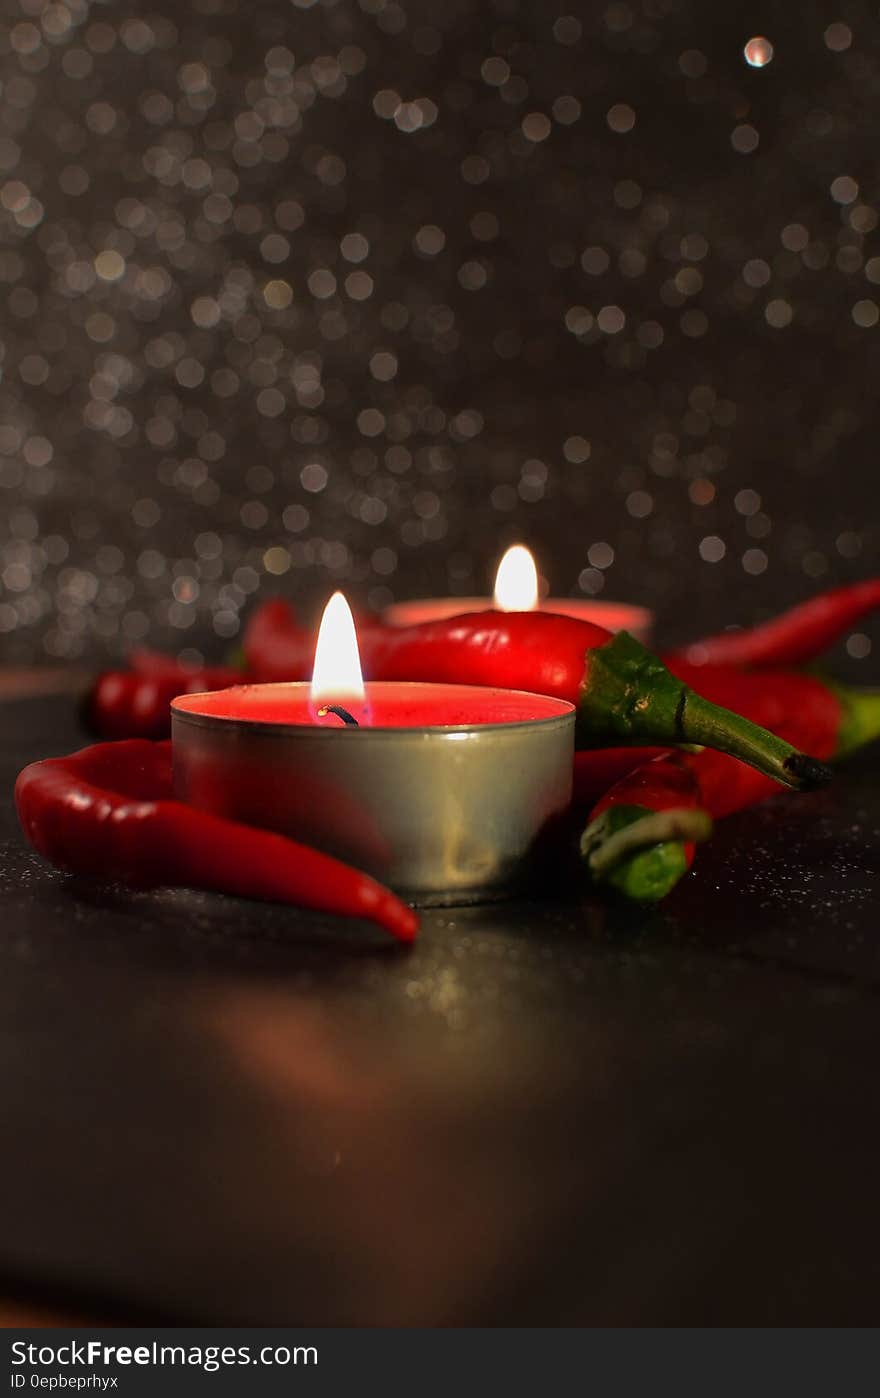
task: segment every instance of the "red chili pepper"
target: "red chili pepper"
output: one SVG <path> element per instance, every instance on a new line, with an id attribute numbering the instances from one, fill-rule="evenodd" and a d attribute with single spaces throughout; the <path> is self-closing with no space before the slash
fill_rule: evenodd
<path id="1" fill-rule="evenodd" d="M 850 629 L 859 619 L 880 606 L 880 579 L 875 578 L 827 591 L 756 627 L 719 633 L 690 644 L 675 652 L 675 656 L 695 665 L 720 664 L 750 667 L 798 665 L 809 662 L 829 647 Z"/>
<path id="2" fill-rule="evenodd" d="M 699 779 L 694 767 L 697 754 L 670 752 L 634 770 L 608 791 L 595 806 L 581 840 L 581 853 L 595 882 L 609 884 L 636 901 L 656 901 L 663 897 L 691 866 L 696 843 L 711 835 L 712 818 L 702 807 Z M 725 757 L 723 761 L 742 767 L 735 759 Z"/>
<path id="3" fill-rule="evenodd" d="M 136 886 L 186 886 L 214 890 L 244 897 L 289 903 L 375 921 L 401 941 L 412 942 L 418 927 L 418 916 L 392 893 L 365 874 L 329 856 L 276 834 L 208 814 L 173 799 L 171 741 L 157 743 L 135 740 L 95 745 L 69 756 L 32 763 L 20 773 L 14 790 L 19 820 L 29 842 L 54 865 L 69 872 L 111 878 Z"/>
<path id="4" fill-rule="evenodd" d="M 723 754 L 706 748 L 698 753 L 667 753 L 627 775 L 602 797 L 594 809 L 581 843 L 582 852 L 595 879 L 607 882 L 639 901 L 655 901 L 667 894 L 693 862 L 695 841 L 709 835 L 712 820 L 749 806 L 773 794 L 777 787 L 767 776 Z M 880 692 L 854 690 L 806 676 L 781 675 L 741 677 L 751 682 L 748 703 L 752 716 L 759 716 L 793 741 L 806 743 L 823 757 L 839 757 L 880 736 Z"/>
<path id="5" fill-rule="evenodd" d="M 625 632 L 612 636 L 600 627 L 573 618 L 547 613 L 508 613 L 490 611 L 404 628 L 373 627 L 360 636 L 365 673 L 372 679 L 468 683 L 522 689 L 569 699 L 578 709 L 577 746 L 590 748 L 629 745 L 703 745 L 718 748 L 753 764 L 785 784 L 805 790 L 829 779 L 825 767 L 746 719 L 708 701 L 675 676 L 659 660 Z"/>
<path id="6" fill-rule="evenodd" d="M 670 660 L 669 667 L 673 674 L 693 686 L 703 697 L 730 708 L 775 733 L 786 736 L 822 759 L 829 755 L 822 736 L 838 722 L 840 704 L 829 686 L 814 678 L 797 673 L 775 672 L 771 675 L 745 673 L 732 667 L 696 667 L 679 660 Z M 575 752 L 573 775 L 573 803 L 578 805 L 592 804 L 619 781 L 670 749 L 621 747 Z M 786 718 L 793 709 L 800 713 L 802 730 L 796 740 L 786 732 Z M 769 792 L 776 789 L 776 783 L 760 774 Z M 756 771 L 736 763 L 744 771 Z"/>
<path id="7" fill-rule="evenodd" d="M 244 631 L 242 649 L 249 673 L 256 682 L 272 682 L 310 679 L 316 644 L 316 636 L 298 624 L 292 605 L 282 599 L 274 598 L 261 604 L 251 616 Z"/>
<path id="8" fill-rule="evenodd" d="M 240 684 L 245 677 L 241 671 L 226 667 L 190 668 L 171 661 L 168 666 L 157 666 L 151 671 L 107 671 L 98 676 L 83 703 L 83 718 L 88 730 L 104 738 L 164 738 L 171 732 L 170 703 L 179 694 L 206 692 Z"/>

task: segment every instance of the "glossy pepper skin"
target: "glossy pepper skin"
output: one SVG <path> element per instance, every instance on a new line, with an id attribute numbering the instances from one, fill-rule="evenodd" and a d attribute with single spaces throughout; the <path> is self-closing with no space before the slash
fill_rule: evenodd
<path id="1" fill-rule="evenodd" d="M 721 753 L 706 749 L 695 753 L 667 753 L 627 774 L 598 800 L 582 839 L 581 851 L 595 881 L 609 884 L 638 901 L 655 901 L 666 895 L 693 863 L 695 840 L 708 836 L 711 821 L 760 802 L 779 789 L 760 772 Z M 750 710 L 793 740 L 804 743 L 826 758 L 841 757 L 880 736 L 880 692 L 854 690 L 808 676 L 772 675 L 743 678 L 743 685 L 752 691 L 748 702 Z"/>
<path id="2" fill-rule="evenodd" d="M 675 652 L 675 656 L 694 665 L 729 665 L 754 668 L 769 666 L 795 666 L 808 663 L 827 649 L 863 617 L 880 606 L 880 578 L 874 578 L 827 591 L 756 627 L 723 632 L 692 643 Z"/>
<path id="3" fill-rule="evenodd" d="M 170 704 L 180 694 L 205 692 L 229 687 L 244 682 L 242 671 L 227 667 L 209 667 L 196 669 L 179 665 L 169 657 L 161 657 L 148 668 L 104 672 L 97 678 L 83 701 L 82 715 L 86 728 L 97 736 L 109 739 L 137 738 L 156 739 L 167 737 L 171 727 Z"/>
<path id="4" fill-rule="evenodd" d="M 171 886 L 202 888 L 249 898 L 283 902 L 376 922 L 402 942 L 412 942 L 418 927 L 417 915 L 388 890 L 361 872 L 331 857 L 276 834 L 208 814 L 173 799 L 171 743 L 133 740 L 95 745 L 69 756 L 33 763 L 20 773 L 14 795 L 22 831 L 34 848 L 59 869 L 144 887 Z"/>

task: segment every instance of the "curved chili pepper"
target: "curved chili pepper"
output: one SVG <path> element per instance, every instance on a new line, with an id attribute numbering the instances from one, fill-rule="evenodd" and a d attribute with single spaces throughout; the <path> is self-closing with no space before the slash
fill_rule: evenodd
<path id="1" fill-rule="evenodd" d="M 130 885 L 196 887 L 251 898 L 289 903 L 374 921 L 404 943 L 412 941 L 418 928 L 418 916 L 392 893 L 365 874 L 329 856 L 279 835 L 202 812 L 173 799 L 171 741 L 155 743 L 139 739 L 95 745 L 69 756 L 32 763 L 21 772 L 16 783 L 15 798 L 20 824 L 31 845 L 55 866 L 69 872 L 115 879 Z"/>
<path id="2" fill-rule="evenodd" d="M 777 787 L 765 775 L 721 753 L 706 749 L 698 753 L 667 753 L 626 776 L 602 797 L 594 808 L 580 846 L 594 879 L 609 883 L 638 901 L 655 901 L 666 895 L 692 864 L 695 840 L 709 834 L 711 820 L 750 806 L 773 794 Z M 880 692 L 855 690 L 806 676 L 769 676 L 762 702 L 759 685 L 752 686 L 751 713 L 776 715 L 778 730 L 796 742 L 805 742 L 825 758 L 844 756 L 880 735 Z M 784 718 L 779 719 L 780 705 L 789 705 Z"/>
<path id="3" fill-rule="evenodd" d="M 880 606 L 880 579 L 875 578 L 829 590 L 756 627 L 719 633 L 690 644 L 672 654 L 694 665 L 719 664 L 752 667 L 804 664 L 818 656 L 849 630 L 859 619 Z"/>
<path id="4" fill-rule="evenodd" d="M 361 638 L 361 653 L 367 675 L 374 679 L 470 683 L 522 689 L 568 699 L 577 707 L 577 746 L 590 748 L 629 745 L 663 745 L 698 744 L 717 748 L 751 763 L 786 785 L 804 789 L 825 783 L 829 774 L 824 766 L 740 715 L 709 701 L 671 673 L 658 659 L 624 631 L 614 635 L 590 623 L 557 614 L 487 611 L 405 628 L 369 627 Z"/>
<path id="5" fill-rule="evenodd" d="M 170 661 L 167 666 L 156 666 L 153 670 L 107 671 L 99 675 L 83 701 L 82 713 L 86 728 L 102 738 L 124 739 L 137 737 L 155 739 L 167 737 L 171 729 L 170 702 L 180 694 L 205 692 L 237 685 L 245 678 L 240 670 L 225 667 L 191 668 Z"/>
<path id="6" fill-rule="evenodd" d="M 597 802 L 579 845 L 594 882 L 609 884 L 636 901 L 650 902 L 660 900 L 691 866 L 696 842 L 709 838 L 712 828 L 712 817 L 703 809 L 699 779 L 694 767 L 698 755 L 670 752 L 634 770 L 615 785 Z M 736 766 L 745 767 L 734 759 L 713 753 Z"/>

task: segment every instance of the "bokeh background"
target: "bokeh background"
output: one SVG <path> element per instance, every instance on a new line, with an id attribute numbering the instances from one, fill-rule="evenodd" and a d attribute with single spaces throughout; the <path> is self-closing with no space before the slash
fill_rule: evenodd
<path id="1" fill-rule="evenodd" d="M 818 588 L 877 571 L 877 388 L 880 365 L 880 169 L 880 18 L 863 2 L 707 4 L 694 0 L 359 0 L 194 0 L 183 3 L 4 0 L 0 214 L 4 360 L 0 399 L 0 644 L 6 661 L 94 661 L 146 640 L 194 658 L 235 647 L 249 605 L 272 590 L 314 607 L 336 586 L 373 607 L 409 595 L 486 590 L 502 547 L 516 538 L 531 543 L 555 592 L 652 601 L 669 637 L 757 618 Z M 878 638 L 869 626 L 848 639 L 848 656 L 859 672 Z"/>

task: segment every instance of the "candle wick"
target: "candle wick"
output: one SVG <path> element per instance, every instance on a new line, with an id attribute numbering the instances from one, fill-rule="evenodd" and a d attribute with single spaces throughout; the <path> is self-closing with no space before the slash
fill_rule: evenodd
<path id="1" fill-rule="evenodd" d="M 359 726 L 357 719 L 341 706 L 334 704 L 327 704 L 318 709 L 317 713 L 320 718 L 332 713 L 342 719 L 345 724 L 349 726 Z"/>

